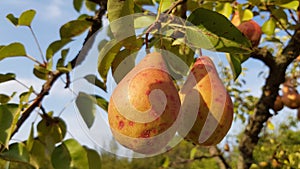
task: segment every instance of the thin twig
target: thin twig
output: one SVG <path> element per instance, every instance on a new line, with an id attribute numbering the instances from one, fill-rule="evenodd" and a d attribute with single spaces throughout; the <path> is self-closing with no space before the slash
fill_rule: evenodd
<path id="1" fill-rule="evenodd" d="M 22 82 L 16 79 L 14 79 L 15 81 L 24 87 L 29 90 L 31 88 L 29 87 Z M 36 96 L 37 95 L 39 94 L 37 92 L 33 90 L 33 92 Z"/>
<path id="2" fill-rule="evenodd" d="M 43 62 L 46 63 L 46 61 L 45 61 L 43 53 L 41 49 L 40 44 L 35 33 L 34 32 L 31 26 L 29 26 L 29 28 L 34 38 L 36 44 L 41 55 L 40 55 Z"/>
<path id="3" fill-rule="evenodd" d="M 166 13 L 169 14 L 171 14 L 172 10 L 176 8 L 178 6 L 188 1 L 186 0 L 179 0 L 175 2 L 174 2 L 170 8 L 168 9 Z"/>
<path id="4" fill-rule="evenodd" d="M 292 10 L 289 9 L 288 11 L 289 11 L 291 19 L 296 23 L 300 22 L 295 18 L 295 17 L 292 11 Z"/>
<path id="5" fill-rule="evenodd" d="M 279 24 L 286 33 L 291 37 L 292 37 L 292 35 L 285 27 L 279 19 L 274 15 L 270 16 L 273 17 Z"/>

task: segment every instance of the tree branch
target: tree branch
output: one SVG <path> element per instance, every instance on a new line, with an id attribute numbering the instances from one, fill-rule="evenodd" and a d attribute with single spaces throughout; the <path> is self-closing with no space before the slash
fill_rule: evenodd
<path id="1" fill-rule="evenodd" d="M 64 74 L 63 72 L 58 71 L 54 71 L 49 74 L 49 78 L 47 80 L 43 85 L 43 87 L 34 100 L 21 114 L 22 114 L 20 118 L 18 119 L 15 130 L 14 131 L 11 136 L 11 138 L 15 135 L 23 124 L 34 110 L 36 108 L 40 106 L 45 96 L 48 95 L 53 85 L 60 76 Z M 91 46 L 92 45 L 94 41 L 93 36 L 102 26 L 102 17 L 105 13 L 106 9 L 106 1 L 101 1 L 103 6 L 101 6 L 99 10 L 96 13 L 92 20 L 92 25 L 83 43 L 83 47 L 80 51 L 74 58 L 71 62 L 72 68 L 74 68 L 78 65 L 85 59 L 86 55 L 89 50 L 89 46 Z"/>
<path id="2" fill-rule="evenodd" d="M 261 61 L 270 68 L 272 69 L 274 67 L 275 63 L 275 61 L 273 55 L 269 52 L 267 48 L 255 48 L 253 52 L 252 52 L 250 57 L 256 59 L 260 60 Z"/>
<path id="3" fill-rule="evenodd" d="M 288 44 L 284 49 L 280 55 L 273 59 L 270 54 L 265 55 L 259 55 L 260 52 L 256 53 L 254 52 L 251 57 L 258 59 L 264 62 L 270 69 L 269 74 L 263 87 L 263 91 L 261 97 L 256 105 L 254 115 L 250 116 L 248 123 L 245 129 L 244 134 L 241 139 L 239 145 L 240 154 L 238 168 L 241 169 L 248 169 L 254 161 L 253 154 L 254 149 L 258 142 L 259 138 L 259 134 L 263 128 L 264 124 L 272 115 L 269 111 L 273 106 L 276 98 L 277 97 L 280 84 L 285 81 L 285 75 L 287 68 L 292 61 L 300 54 L 300 45 L 299 41 L 300 37 L 300 30 L 296 30 Z M 260 57 L 264 56 L 266 57 Z"/>
<path id="4" fill-rule="evenodd" d="M 231 167 L 228 163 L 224 157 L 222 153 L 218 148 L 217 146 L 213 146 L 209 148 L 209 151 L 211 155 L 216 155 L 218 156 L 214 157 L 219 165 L 220 167 L 220 169 L 231 169 Z"/>

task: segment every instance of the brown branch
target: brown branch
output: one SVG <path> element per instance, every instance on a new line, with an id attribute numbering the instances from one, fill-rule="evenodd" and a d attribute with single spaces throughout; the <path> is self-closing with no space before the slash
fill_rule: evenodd
<path id="1" fill-rule="evenodd" d="M 240 154 L 238 168 L 243 169 L 248 169 L 254 161 L 253 154 L 254 149 L 257 144 L 259 139 L 259 135 L 263 128 L 265 123 L 272 115 L 269 110 L 273 107 L 275 99 L 277 97 L 280 84 L 285 81 L 285 75 L 287 68 L 292 62 L 300 53 L 300 42 L 297 40 L 300 39 L 300 30 L 295 30 L 295 32 L 288 44 L 284 49 L 280 55 L 275 58 L 273 63 L 270 56 L 266 57 L 261 57 L 261 55 L 255 55 L 255 51 L 251 57 L 259 59 L 265 63 L 270 69 L 269 74 L 263 87 L 263 91 L 261 97 L 256 105 L 254 114 L 250 117 L 245 129 L 244 134 L 241 139 L 239 145 Z M 275 64 L 272 66 L 269 64 L 271 63 Z"/>
<path id="2" fill-rule="evenodd" d="M 291 37 L 292 37 L 292 35 L 286 28 L 282 23 L 275 15 L 271 15 L 271 17 L 273 17 L 279 24 L 286 33 Z"/>
<path id="3" fill-rule="evenodd" d="M 218 156 L 214 157 L 219 165 L 220 169 L 231 169 L 231 167 L 228 163 L 224 157 L 222 153 L 218 148 L 217 146 L 213 146 L 209 148 L 209 151 L 211 155 L 216 155 Z"/>
<path id="4" fill-rule="evenodd" d="M 274 67 L 275 63 L 275 61 L 273 55 L 269 52 L 267 48 L 255 48 L 253 52 L 252 52 L 250 57 L 256 59 L 260 60 L 261 61 L 270 68 L 272 69 Z"/>
<path id="5" fill-rule="evenodd" d="M 34 100 L 21 114 L 22 114 L 20 118 L 18 119 L 15 130 L 14 131 L 11 136 L 11 138 L 18 132 L 20 128 L 34 110 L 35 109 L 40 106 L 45 96 L 48 95 L 53 85 L 60 76 L 64 74 L 63 72 L 57 71 L 53 71 L 49 76 L 49 77 L 45 83 L 44 83 L 42 88 Z M 92 20 L 92 25 L 83 43 L 83 47 L 82 49 L 75 57 L 71 62 L 72 68 L 74 68 L 84 60 L 88 51 L 90 46 L 92 45 L 94 41 L 93 36 L 102 26 L 102 17 L 105 13 L 106 9 L 106 1 L 100 1 L 103 3 L 99 10 L 96 13 Z"/>
<path id="6" fill-rule="evenodd" d="M 176 8 L 178 6 L 182 4 L 187 2 L 187 0 L 179 0 L 175 2 L 174 2 L 167 11 L 166 13 L 169 14 L 171 14 L 172 10 Z"/>
<path id="7" fill-rule="evenodd" d="M 298 23 L 299 22 L 295 17 L 292 11 L 292 10 L 289 9 L 288 12 L 289 10 L 290 16 L 295 23 Z"/>

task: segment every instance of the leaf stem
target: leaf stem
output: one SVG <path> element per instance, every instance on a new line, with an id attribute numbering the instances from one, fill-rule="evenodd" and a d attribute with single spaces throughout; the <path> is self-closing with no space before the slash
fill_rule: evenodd
<path id="1" fill-rule="evenodd" d="M 16 79 L 13 79 L 22 86 L 29 90 L 31 88 L 29 87 L 22 82 Z M 39 94 L 37 92 L 33 90 L 33 92 L 36 96 L 37 95 Z"/>
<path id="2" fill-rule="evenodd" d="M 40 65 L 44 65 L 41 63 L 33 57 L 29 55 L 24 56 L 31 60 Z"/>
<path id="3" fill-rule="evenodd" d="M 42 53 L 41 47 L 36 35 L 33 30 L 31 26 L 29 26 L 29 28 L 34 38 L 36 44 L 41 55 L 40 55 L 43 62 L 46 63 L 45 59 L 44 58 L 43 51 Z"/>

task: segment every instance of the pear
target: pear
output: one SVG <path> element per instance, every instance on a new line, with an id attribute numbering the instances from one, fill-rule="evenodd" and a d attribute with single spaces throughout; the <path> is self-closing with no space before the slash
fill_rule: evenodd
<path id="1" fill-rule="evenodd" d="M 282 98 L 279 94 L 276 98 L 276 99 L 274 103 L 273 109 L 275 112 L 279 111 L 283 109 L 284 105 L 282 101 Z"/>
<path id="2" fill-rule="evenodd" d="M 237 27 L 251 42 L 253 47 L 257 47 L 259 44 L 261 38 L 262 32 L 261 28 L 254 20 L 251 20 L 243 22 L 238 26 Z"/>
<path id="3" fill-rule="evenodd" d="M 300 96 L 295 88 L 288 85 L 284 84 L 282 90 L 283 95 L 282 95 L 281 99 L 284 105 L 292 109 L 296 109 L 300 107 Z"/>
<path id="4" fill-rule="evenodd" d="M 115 139 L 122 145 L 136 152 L 144 154 L 155 154 L 167 148 L 168 142 L 172 139 L 176 132 L 177 128 L 177 119 L 180 109 L 180 100 L 177 89 L 174 84 L 172 79 L 169 74 L 162 55 L 158 51 L 147 55 L 123 78 L 114 90 L 110 99 L 108 110 L 108 118 L 110 127 Z"/>
<path id="5" fill-rule="evenodd" d="M 181 124 L 182 128 L 180 128 L 179 133 L 188 140 L 192 141 L 195 144 L 205 146 L 209 146 L 218 144 L 222 140 L 229 130 L 231 126 L 233 118 L 233 103 L 227 91 L 218 75 L 217 71 L 211 59 L 206 56 L 201 56 L 196 61 L 192 68 L 190 73 L 187 78 L 187 79 L 179 93 L 182 103 L 181 112 L 182 110 L 182 120 Z"/>

